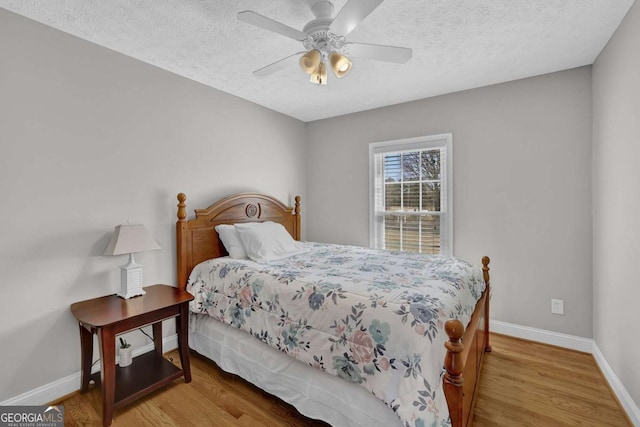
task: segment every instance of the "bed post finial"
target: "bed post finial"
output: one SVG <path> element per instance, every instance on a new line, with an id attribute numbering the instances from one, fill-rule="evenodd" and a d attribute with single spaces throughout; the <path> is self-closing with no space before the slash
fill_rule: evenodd
<path id="1" fill-rule="evenodd" d="M 184 193 L 180 193 L 176 196 L 179 202 L 177 206 L 178 206 L 178 210 L 177 215 L 179 221 L 181 222 L 185 221 L 186 217 L 186 196 Z"/>
<path id="2" fill-rule="evenodd" d="M 461 352 L 464 350 L 464 346 L 461 342 L 465 329 L 461 321 L 453 319 L 445 322 L 445 330 L 449 338 L 445 345 L 447 352 L 445 360 L 445 367 L 446 371 L 443 377 L 443 387 L 444 387 L 452 423 L 452 426 L 461 426 L 463 418 L 463 409 L 464 405 L 463 394 L 463 388 L 464 380 L 462 374 L 464 370 L 464 363 Z"/>
<path id="3" fill-rule="evenodd" d="M 444 376 L 446 382 L 458 386 L 462 386 L 463 382 L 462 374 L 464 367 L 461 352 L 463 351 L 464 347 L 460 340 L 464 334 L 464 328 L 463 323 L 456 319 L 446 321 L 445 326 L 445 330 L 449 338 L 445 345 L 447 352 L 445 363 L 446 372 Z"/>
<path id="4" fill-rule="evenodd" d="M 299 196 L 295 196 L 295 205 L 294 214 L 296 215 L 300 215 L 300 207 L 301 197 Z"/>
<path id="5" fill-rule="evenodd" d="M 293 235 L 294 239 L 299 241 L 301 238 L 301 216 L 300 212 L 301 210 L 300 206 L 301 198 L 299 195 L 295 197 L 295 205 L 293 213 Z"/>
<path id="6" fill-rule="evenodd" d="M 482 256 L 482 262 L 483 266 L 482 268 L 484 281 L 486 286 L 485 291 L 486 295 L 485 308 L 485 314 L 484 319 L 485 325 L 485 352 L 491 352 L 491 347 L 489 337 L 490 301 L 491 292 L 490 281 L 489 269 L 490 258 L 487 256 Z"/>
<path id="7" fill-rule="evenodd" d="M 490 258 L 487 256 L 483 256 L 482 258 L 482 262 L 483 268 L 482 266 L 483 273 L 483 277 L 486 285 L 488 286 L 490 280 L 489 276 L 489 272 L 490 268 L 488 266 L 490 262 Z"/>

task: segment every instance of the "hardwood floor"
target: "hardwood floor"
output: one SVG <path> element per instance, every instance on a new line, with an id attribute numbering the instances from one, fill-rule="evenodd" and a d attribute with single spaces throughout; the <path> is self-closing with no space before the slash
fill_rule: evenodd
<path id="1" fill-rule="evenodd" d="M 499 335 L 492 334 L 492 353 L 486 354 L 473 425 L 477 427 L 494 426 L 627 426 L 631 425 L 614 397 L 591 355 Z M 186 384 L 181 380 L 116 412 L 112 427 L 146 426 L 328 426 L 324 423 L 308 419 L 297 413 L 294 408 L 240 379 L 219 369 L 210 361 L 192 352 L 192 383 Z M 65 426 L 101 426 L 101 403 L 99 390 L 93 387 L 87 394 L 74 393 L 61 401 L 65 407 Z M 166 356 L 178 361 L 177 351 L 172 351 Z"/>
<path id="2" fill-rule="evenodd" d="M 499 426 L 631 426 L 630 422 L 621 408 L 592 356 L 588 354 L 504 336 L 491 334 L 492 352 L 486 355 L 479 387 L 478 399 L 474 414 L 474 427 Z"/>

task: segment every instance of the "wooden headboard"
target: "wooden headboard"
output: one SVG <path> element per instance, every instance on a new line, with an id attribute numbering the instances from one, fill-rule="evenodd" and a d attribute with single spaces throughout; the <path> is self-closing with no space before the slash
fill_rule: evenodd
<path id="1" fill-rule="evenodd" d="M 240 193 L 229 196 L 218 201 L 204 209 L 195 209 L 195 219 L 186 220 L 186 197 L 185 193 L 179 193 L 177 197 L 178 203 L 176 230 L 178 288 L 185 289 L 189 275 L 196 265 L 206 260 L 228 255 L 214 228 L 216 225 L 249 222 L 257 222 L 270 221 L 282 224 L 289 232 L 295 240 L 300 240 L 300 196 L 295 196 L 295 208 L 288 207 L 273 197 L 255 193 Z"/>

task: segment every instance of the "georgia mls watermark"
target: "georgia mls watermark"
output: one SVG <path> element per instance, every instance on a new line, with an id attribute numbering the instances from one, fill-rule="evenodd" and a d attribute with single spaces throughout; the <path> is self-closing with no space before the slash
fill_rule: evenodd
<path id="1" fill-rule="evenodd" d="M 64 427 L 64 406 L 45 406 L 0 406 L 0 427 Z"/>

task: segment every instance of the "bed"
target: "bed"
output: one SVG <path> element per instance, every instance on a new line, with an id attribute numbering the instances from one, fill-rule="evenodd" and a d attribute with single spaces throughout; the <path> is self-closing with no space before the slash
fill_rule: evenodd
<path id="1" fill-rule="evenodd" d="M 238 319 L 234 306 L 220 308 L 220 301 L 209 305 L 220 312 L 219 319 L 206 313 L 202 302 L 212 295 L 226 301 L 226 296 L 206 288 L 201 279 L 205 275 L 224 277 L 231 271 L 246 277 L 252 262 L 231 260 L 214 227 L 223 224 L 270 222 L 281 224 L 296 242 L 300 240 L 300 197 L 295 197 L 295 207 L 288 207 L 272 197 L 263 194 L 241 193 L 224 198 L 203 209 L 195 209 L 195 218 L 187 219 L 185 194 L 179 193 L 176 225 L 178 277 L 179 287 L 199 294 L 190 314 L 189 343 L 191 348 L 212 360 L 224 370 L 234 373 L 294 406 L 303 414 L 311 418 L 323 420 L 334 426 L 422 426 L 436 420 L 438 426 L 450 424 L 455 427 L 470 425 L 484 353 L 490 351 L 488 322 L 490 289 L 488 257 L 482 258 L 482 268 L 473 270 L 473 280 L 482 282 L 470 308 L 468 302 L 456 304 L 457 319 L 423 319 L 426 323 L 416 322 L 422 314 L 408 305 L 393 305 L 393 297 L 373 298 L 368 294 L 365 304 L 358 302 L 347 306 L 354 324 L 366 318 L 369 311 L 386 309 L 398 318 L 397 325 L 410 325 L 412 332 L 400 336 L 418 333 L 431 341 L 436 355 L 442 353 L 445 357 L 425 362 L 421 367 L 408 358 L 392 358 L 387 347 L 388 325 L 370 319 L 354 329 L 351 339 L 359 342 L 346 344 L 354 352 L 344 354 L 344 360 L 326 348 L 328 356 L 296 346 L 283 345 L 284 333 L 262 319 L 262 325 L 268 332 L 253 328 L 243 331 L 244 319 Z M 330 289 L 309 291 L 310 278 L 297 271 L 289 277 L 291 265 L 285 266 L 284 275 L 276 271 L 281 262 L 258 267 L 257 274 L 270 275 L 281 274 L 282 292 L 292 283 L 307 285 L 305 297 L 275 296 L 279 310 L 283 311 L 278 299 L 285 301 L 304 299 L 317 315 L 322 314 L 327 324 L 325 309 L 364 295 L 357 290 L 362 278 L 354 278 L 319 257 L 331 250 L 343 251 L 333 258 L 348 264 L 350 253 L 375 259 L 363 249 L 304 243 L 304 253 L 291 257 L 291 262 L 305 266 L 315 260 L 330 267 L 332 279 L 339 281 L 331 287 L 350 289 L 344 282 L 353 281 L 355 290 L 341 293 Z M 412 272 L 412 255 L 395 254 L 389 264 L 397 264 L 398 269 Z M 449 268 L 466 270 L 465 262 L 438 257 L 436 264 L 446 264 Z M 411 342 L 401 342 L 417 360 L 428 355 L 414 352 L 414 336 Z M 256 302 L 248 292 L 246 308 L 259 303 L 260 310 L 251 309 L 251 313 L 262 313 L 262 302 Z M 329 328 L 335 332 L 351 320 L 336 321 Z M 435 371 L 438 376 L 427 381 L 423 371 Z M 396 274 L 395 278 L 411 282 L 413 275 L 406 277 Z M 331 338 L 331 347 L 345 344 Z M 305 327 L 307 331 L 315 332 L 316 328 Z M 229 278 L 231 284 L 241 279 Z"/>

